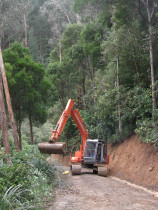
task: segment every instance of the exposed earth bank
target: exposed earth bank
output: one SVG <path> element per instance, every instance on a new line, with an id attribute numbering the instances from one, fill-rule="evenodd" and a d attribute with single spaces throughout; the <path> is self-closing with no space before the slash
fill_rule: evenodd
<path id="1" fill-rule="evenodd" d="M 109 146 L 110 159 L 109 170 L 109 174 L 113 176 L 118 177 L 125 180 L 138 185 L 142 186 L 151 190 L 158 191 L 158 152 L 156 151 L 155 150 L 154 145 L 150 144 L 141 143 L 138 139 L 138 135 L 134 135 L 127 139 L 122 143 L 118 146 L 114 147 Z"/>

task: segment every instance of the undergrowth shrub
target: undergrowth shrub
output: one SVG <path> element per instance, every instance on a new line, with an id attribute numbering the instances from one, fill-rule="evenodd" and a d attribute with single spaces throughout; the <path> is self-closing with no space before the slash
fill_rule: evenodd
<path id="1" fill-rule="evenodd" d="M 9 209 L 42 209 L 45 204 L 45 202 L 51 199 L 50 193 L 53 187 L 58 181 L 57 173 L 56 172 L 57 170 L 55 165 L 48 163 L 45 159 L 38 151 L 35 146 L 34 151 L 32 146 L 28 145 L 20 152 L 16 152 L 14 151 L 10 158 L 10 163 L 6 165 L 5 160 L 6 156 L 5 156 L 2 148 L 1 147 L 0 166 L 0 210 Z"/>
<path id="2" fill-rule="evenodd" d="M 158 150 L 158 121 L 156 116 L 154 121 L 150 119 L 146 119 L 143 121 L 137 121 L 137 129 L 135 130 L 139 137 L 139 140 L 142 142 L 149 143 L 153 143 L 155 147 L 156 150 Z"/>

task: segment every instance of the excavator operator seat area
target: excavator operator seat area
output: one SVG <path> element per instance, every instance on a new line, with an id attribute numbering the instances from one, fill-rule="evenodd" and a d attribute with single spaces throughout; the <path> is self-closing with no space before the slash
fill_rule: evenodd
<path id="1" fill-rule="evenodd" d="M 106 158 L 107 154 L 105 153 L 107 153 L 106 146 L 105 142 L 104 142 L 101 140 L 96 139 L 92 140 L 91 139 L 87 139 L 85 147 L 83 159 L 84 163 L 93 164 L 100 163 L 104 163 L 106 162 Z"/>

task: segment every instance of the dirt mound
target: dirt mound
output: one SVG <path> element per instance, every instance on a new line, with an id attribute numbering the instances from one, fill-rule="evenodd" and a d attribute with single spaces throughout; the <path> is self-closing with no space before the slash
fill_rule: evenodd
<path id="1" fill-rule="evenodd" d="M 119 177 L 120 178 L 128 181 L 135 184 L 143 186 L 151 190 L 153 190 L 158 191 L 158 152 L 155 151 L 154 146 L 150 144 L 141 143 L 138 141 L 138 137 L 139 136 L 135 135 L 127 139 L 117 147 L 109 147 L 110 158 L 109 171 L 110 175 Z"/>

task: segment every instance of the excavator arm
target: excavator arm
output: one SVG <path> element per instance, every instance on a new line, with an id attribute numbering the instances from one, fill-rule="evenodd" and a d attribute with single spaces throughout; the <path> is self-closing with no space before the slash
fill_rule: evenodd
<path id="1" fill-rule="evenodd" d="M 56 142 L 58 139 L 62 131 L 63 130 L 68 119 L 71 114 L 73 108 L 74 102 L 72 99 L 69 99 L 65 109 L 62 114 L 54 130 L 52 130 L 52 134 L 50 138 L 49 137 L 49 142 L 52 143 Z"/>
<path id="2" fill-rule="evenodd" d="M 71 115 L 77 126 L 80 132 L 82 140 L 83 148 L 83 153 L 84 151 L 86 141 L 88 138 L 88 132 L 83 122 L 78 110 L 77 109 L 73 109 L 71 113 Z M 80 149 L 81 151 L 81 148 Z"/>
<path id="3" fill-rule="evenodd" d="M 71 99 L 69 99 L 65 109 L 62 114 L 55 128 L 55 129 L 52 130 L 52 134 L 50 138 L 49 137 L 49 142 L 45 142 L 41 143 L 38 144 L 38 148 L 42 153 L 55 154 L 61 154 L 65 153 L 66 146 L 65 143 L 57 142 L 61 133 L 62 132 L 69 117 L 71 115 L 79 130 L 82 138 L 82 142 L 83 146 L 81 144 L 80 149 L 80 157 L 83 155 L 85 144 L 88 137 L 88 132 L 83 122 L 78 110 L 76 109 L 74 109 L 74 101 Z"/>

